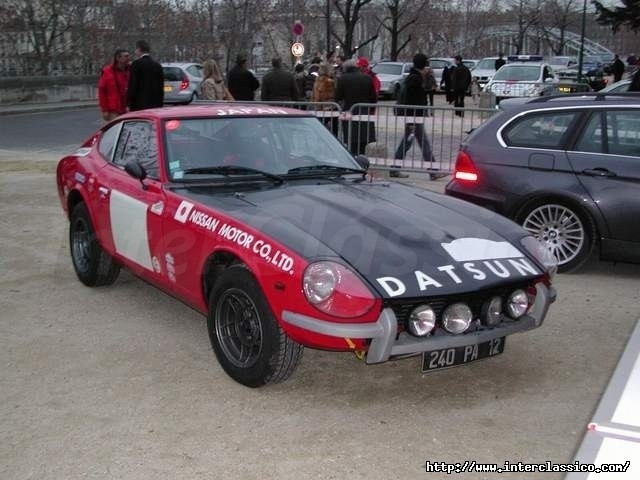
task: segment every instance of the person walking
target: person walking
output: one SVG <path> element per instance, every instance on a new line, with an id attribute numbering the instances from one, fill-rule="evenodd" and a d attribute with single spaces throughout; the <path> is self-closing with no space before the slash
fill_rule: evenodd
<path id="1" fill-rule="evenodd" d="M 494 65 L 494 67 L 495 71 L 499 70 L 502 66 L 506 64 L 506 62 L 503 57 L 503 53 L 501 51 L 499 54 L 499 58 L 495 60 Z"/>
<path id="2" fill-rule="evenodd" d="M 625 66 L 621 59 L 620 59 L 618 54 L 615 54 L 613 62 L 611 68 L 611 72 L 614 77 L 614 82 L 617 82 L 621 80 L 623 75 L 625 71 Z"/>
<path id="3" fill-rule="evenodd" d="M 456 64 L 451 73 L 451 80 L 454 99 L 454 107 L 457 109 L 464 109 L 464 100 L 471 83 L 471 74 L 469 69 L 463 64 L 461 55 L 457 55 L 455 58 Z M 456 110 L 455 113 L 457 116 L 464 117 L 464 110 Z"/>
<path id="4" fill-rule="evenodd" d="M 341 103 L 343 112 L 347 115 L 342 123 L 344 141 L 353 155 L 364 154 L 366 145 L 375 141 L 375 123 L 369 119 L 370 112 L 368 107 L 352 109 L 352 106 L 358 103 L 377 103 L 377 98 L 372 78 L 358 69 L 355 60 L 350 59 L 343 63 L 343 73 L 336 82 L 336 93 L 335 98 L 337 102 Z M 359 116 L 366 116 L 366 120 L 354 119 Z"/>
<path id="5" fill-rule="evenodd" d="M 410 117 L 406 123 L 403 137 L 395 153 L 394 158 L 400 160 L 404 159 L 407 152 L 411 147 L 414 137 L 418 140 L 422 155 L 423 161 L 432 164 L 436 161 L 433 156 L 431 146 L 424 128 L 424 118 L 425 110 L 421 108 L 416 109 L 412 108 L 404 108 L 396 107 L 395 112 L 397 116 Z M 427 65 L 427 56 L 421 53 L 417 53 L 413 58 L 413 65 L 405 81 L 402 98 L 399 99 L 399 104 L 419 106 L 426 106 L 426 98 L 425 91 L 423 87 L 423 79 Z M 390 172 L 391 176 L 397 177 L 406 176 L 406 174 L 401 174 L 397 168 Z M 438 174 L 430 174 L 431 179 L 439 178 Z"/>
<path id="6" fill-rule="evenodd" d="M 424 72 L 423 79 L 423 89 L 425 90 L 426 100 L 426 104 L 432 107 L 434 106 L 434 95 L 437 88 L 437 84 L 433 70 L 429 67 L 429 63 L 427 60 L 427 65 Z M 427 111 L 427 116 L 432 116 L 434 115 L 433 111 Z"/>
<path id="7" fill-rule="evenodd" d="M 441 78 L 440 87 L 445 93 L 445 98 L 447 103 L 451 104 L 454 100 L 452 88 L 452 82 L 451 73 L 454 66 L 448 67 L 445 65 L 443 69 Z"/>
<path id="8" fill-rule="evenodd" d="M 261 101 L 298 101 L 298 89 L 293 73 L 282 68 L 282 62 L 281 58 L 277 57 L 272 59 L 272 69 L 264 75 L 262 82 L 261 97 Z"/>
<path id="9" fill-rule="evenodd" d="M 98 84 L 98 98 L 103 120 L 107 123 L 127 111 L 127 94 L 130 72 L 130 55 L 127 49 L 117 49 L 114 54 L 113 62 L 103 68 L 101 74 Z"/>
<path id="10" fill-rule="evenodd" d="M 235 65 L 229 72 L 227 80 L 228 80 L 228 87 L 231 94 L 237 101 L 253 101 L 255 97 L 255 91 L 260 87 L 260 83 L 256 78 L 252 72 L 247 69 L 247 57 L 242 53 L 237 55 Z"/>
<path id="11" fill-rule="evenodd" d="M 224 83 L 223 77 L 219 67 L 216 61 L 211 58 L 203 63 L 203 80 L 200 87 L 201 91 L 201 98 L 204 100 L 228 100 L 233 101 L 235 97 L 233 97 Z"/>
<path id="12" fill-rule="evenodd" d="M 129 108 L 131 111 L 135 111 L 150 108 L 162 107 L 164 98 L 164 78 L 162 66 L 150 56 L 150 48 L 148 43 L 144 40 L 139 40 L 136 44 L 135 53 L 137 58 L 131 64 L 127 95 Z"/>

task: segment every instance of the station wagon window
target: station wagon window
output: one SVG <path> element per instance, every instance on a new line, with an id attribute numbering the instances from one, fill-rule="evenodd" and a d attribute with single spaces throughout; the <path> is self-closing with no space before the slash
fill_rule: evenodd
<path id="1" fill-rule="evenodd" d="M 594 113 L 589 120 L 575 148 L 578 151 L 640 157 L 640 110 L 613 110 L 611 111 Z"/>
<path id="2" fill-rule="evenodd" d="M 548 112 L 536 113 L 525 116 L 509 126 L 503 133 L 503 137 L 508 146 L 524 147 L 558 149 L 564 144 L 565 135 L 569 130 L 570 126 L 581 112 L 574 111 L 572 112 Z"/>
<path id="3" fill-rule="evenodd" d="M 117 143 L 115 154 L 113 158 L 113 163 L 123 167 L 130 161 L 138 162 L 145 169 L 148 177 L 153 178 L 158 178 L 158 166 L 156 132 L 155 126 L 152 122 L 144 121 L 132 121 L 124 123 Z"/>

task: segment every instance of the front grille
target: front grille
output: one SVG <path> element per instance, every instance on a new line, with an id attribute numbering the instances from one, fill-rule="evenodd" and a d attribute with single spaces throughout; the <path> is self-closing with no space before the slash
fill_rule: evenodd
<path id="1" fill-rule="evenodd" d="M 388 300 L 384 305 L 393 309 L 398 322 L 399 331 L 405 330 L 407 322 L 412 311 L 418 306 L 428 304 L 434 309 L 437 317 L 438 326 L 441 325 L 442 314 L 446 307 L 451 304 L 460 302 L 465 303 L 471 308 L 474 320 L 480 319 L 483 303 L 494 296 L 500 296 L 505 303 L 508 295 L 517 289 L 522 289 L 526 290 L 530 283 L 526 282 L 522 282 L 517 284 L 455 295 L 426 297 L 399 300 L 401 299 Z"/>

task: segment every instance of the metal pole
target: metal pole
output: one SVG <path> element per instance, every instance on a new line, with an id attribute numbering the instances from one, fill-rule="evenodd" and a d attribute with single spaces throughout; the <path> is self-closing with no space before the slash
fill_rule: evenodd
<path id="1" fill-rule="evenodd" d="M 331 28 L 330 19 L 331 9 L 330 0 L 327 0 L 326 3 L 326 55 L 330 54 L 331 48 Z"/>
<path id="2" fill-rule="evenodd" d="M 586 16 L 586 0 L 584 0 L 583 5 L 582 19 L 581 34 L 580 46 L 578 68 L 577 81 L 579 84 L 582 80 L 583 59 L 584 53 L 584 40 L 585 36 Z"/>

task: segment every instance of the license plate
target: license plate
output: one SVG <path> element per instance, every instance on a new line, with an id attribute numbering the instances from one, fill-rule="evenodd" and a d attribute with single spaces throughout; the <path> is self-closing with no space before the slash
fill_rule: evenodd
<path id="1" fill-rule="evenodd" d="M 165 85 L 164 87 L 164 91 L 166 92 L 170 92 L 172 91 L 172 87 L 169 85 Z"/>
<path id="2" fill-rule="evenodd" d="M 426 372 L 465 364 L 503 353 L 505 342 L 505 337 L 501 337 L 477 344 L 442 349 L 424 352 L 423 354 L 421 371 Z"/>

